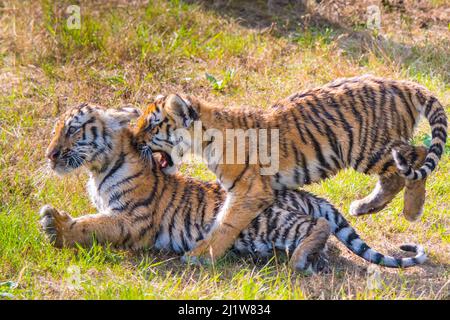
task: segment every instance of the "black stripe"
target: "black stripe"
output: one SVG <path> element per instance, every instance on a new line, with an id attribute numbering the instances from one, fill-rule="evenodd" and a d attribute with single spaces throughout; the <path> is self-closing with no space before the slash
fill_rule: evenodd
<path id="1" fill-rule="evenodd" d="M 377 252 L 376 251 L 373 257 L 372 255 L 372 262 L 376 264 L 380 264 L 384 257 L 383 255 Z"/>
<path id="2" fill-rule="evenodd" d="M 424 165 L 428 166 L 431 172 L 432 171 L 433 171 L 436 166 L 436 164 L 434 160 L 435 159 L 429 158 L 428 158 L 425 163 Z"/>
<path id="3" fill-rule="evenodd" d="M 361 137 L 363 125 L 363 119 L 359 111 L 355 108 L 356 102 L 352 89 L 351 89 L 346 86 L 344 88 L 346 95 L 346 96 L 350 97 L 351 100 L 350 105 L 353 116 L 355 117 L 357 121 L 355 123 L 360 126 L 359 127 L 359 138 L 361 141 Z M 353 143 L 349 148 L 348 153 L 347 160 L 347 164 L 352 167 L 352 159 L 354 158 L 352 154 Z M 353 135 L 353 130 L 352 133 Z"/>
<path id="4" fill-rule="evenodd" d="M 102 181 L 99 185 L 98 187 L 98 191 L 100 191 L 104 183 L 118 170 L 122 167 L 125 161 L 125 154 L 122 152 L 121 152 L 118 159 L 116 161 L 114 165 L 111 169 L 105 176 Z"/>
<path id="5" fill-rule="evenodd" d="M 446 117 L 442 117 L 444 118 L 435 119 L 431 125 L 434 126 L 437 124 L 439 124 L 446 128 L 447 126 L 447 121 Z"/>
<path id="6" fill-rule="evenodd" d="M 350 225 L 348 223 L 346 220 L 345 221 L 338 210 L 334 208 L 330 203 L 329 205 L 331 209 L 329 212 L 333 215 L 334 219 L 334 223 L 337 228 L 339 227 L 343 228 Z M 330 223 L 331 221 L 331 216 L 329 219 Z M 335 229 L 334 234 L 336 234 L 337 233 Z"/>
<path id="7" fill-rule="evenodd" d="M 281 236 L 280 240 L 284 242 L 287 242 L 287 239 L 293 225 L 298 221 L 296 220 L 295 220 L 288 222 L 289 221 L 284 221 L 283 226 L 285 228 Z M 299 229 L 300 227 L 300 226 L 308 222 L 310 222 L 305 219 L 299 223 Z M 308 232 L 305 233 L 308 234 L 309 234 L 309 228 L 308 228 Z M 311 224 L 309 227 L 312 227 Z"/>
<path id="8" fill-rule="evenodd" d="M 367 109 L 368 104 L 362 96 L 358 90 L 357 95 L 357 96 L 360 101 L 360 103 L 361 109 L 365 111 L 365 114 L 363 118 L 363 122 L 361 124 L 359 136 L 360 143 L 360 147 L 359 154 L 354 163 L 353 168 L 358 171 L 360 163 L 361 163 L 364 157 L 365 152 L 367 144 L 368 133 L 369 127 L 369 116 L 368 107 Z"/>
<path id="9" fill-rule="evenodd" d="M 294 180 L 296 185 L 300 185 L 301 184 L 300 180 L 299 171 L 297 167 L 299 165 L 300 161 L 300 157 L 299 152 L 295 146 L 294 142 L 292 140 L 291 143 L 291 147 L 294 151 L 296 167 L 294 169 Z"/>
<path id="10" fill-rule="evenodd" d="M 445 142 L 447 138 L 447 134 L 446 131 L 439 127 L 435 127 L 432 131 L 432 138 L 438 138 L 443 142 Z"/>
<path id="11" fill-rule="evenodd" d="M 308 165 L 305 155 L 301 152 L 300 151 L 301 158 L 301 162 L 303 166 L 304 170 L 304 184 L 308 185 L 309 184 L 311 183 L 311 180 L 309 172 Z"/>
<path id="12" fill-rule="evenodd" d="M 318 169 L 320 173 L 321 178 L 324 179 L 327 177 L 327 174 L 326 171 L 322 169 L 324 168 L 329 171 L 331 171 L 331 167 L 325 159 L 323 155 L 321 150 L 320 145 L 313 135 L 306 126 L 305 128 L 306 132 L 309 136 L 309 137 L 313 144 L 317 159 L 318 159 L 321 166 Z"/>
<path id="13" fill-rule="evenodd" d="M 420 169 L 419 170 L 419 171 L 421 175 L 422 178 L 427 176 L 427 173 L 426 169 L 422 168 Z"/>
<path id="14" fill-rule="evenodd" d="M 391 87 L 395 93 L 398 95 L 405 106 L 408 114 L 411 121 L 411 127 L 414 126 L 416 118 L 415 117 L 412 111 L 409 107 L 405 97 L 403 91 L 398 88 L 395 84 L 391 84 Z"/>
<path id="15" fill-rule="evenodd" d="M 307 144 L 307 142 L 303 134 L 302 128 L 301 128 L 299 123 L 299 119 L 297 119 L 294 113 L 295 112 L 292 112 L 292 116 L 295 123 L 298 134 L 303 144 Z M 303 122 L 304 120 L 305 122 L 305 117 L 301 108 L 300 110 L 301 105 L 298 105 L 298 108 L 294 110 L 296 110 L 301 114 Z"/>
<path id="16" fill-rule="evenodd" d="M 191 184 L 187 184 L 183 189 L 183 196 L 179 199 L 181 199 L 180 203 L 178 204 L 169 224 L 169 233 L 170 243 L 173 249 L 174 247 L 175 249 L 174 236 L 174 229 L 179 227 L 176 223 L 176 217 L 183 212 L 187 204 L 189 199 L 192 192 Z M 182 236 L 182 240 L 183 242 L 183 238 Z"/>
<path id="17" fill-rule="evenodd" d="M 363 257 L 364 257 L 365 252 L 371 248 L 367 245 L 367 244 L 363 242 L 359 249 L 355 252 L 358 256 Z"/>
<path id="18" fill-rule="evenodd" d="M 439 159 L 441 157 L 443 152 L 443 148 L 441 144 L 434 144 L 429 148 L 428 153 L 432 153 L 436 154 Z"/>
<path id="19" fill-rule="evenodd" d="M 130 200 L 126 201 L 125 203 L 121 203 L 118 207 L 111 207 L 110 210 L 113 211 L 123 212 L 123 211 L 128 209 L 129 205 L 133 202 Z"/>
<path id="20" fill-rule="evenodd" d="M 185 237 L 185 235 L 183 231 L 183 229 L 181 229 L 179 234 L 181 241 L 181 246 L 183 251 L 186 252 L 190 250 L 190 247 Z M 176 249 L 173 246 L 174 250 Z"/>
<path id="21" fill-rule="evenodd" d="M 168 215 L 170 209 L 173 209 L 173 212 L 176 213 L 176 208 L 179 206 L 175 206 L 173 203 L 173 202 L 175 198 L 178 193 L 177 191 L 177 187 L 175 184 L 175 189 L 171 192 L 171 196 L 169 201 L 167 202 L 167 206 L 164 208 L 163 213 L 161 216 L 161 221 L 168 219 L 167 215 Z M 170 239 L 170 235 L 169 233 L 169 237 Z M 169 232 L 168 230 L 167 232 Z"/>
<path id="22" fill-rule="evenodd" d="M 108 206 L 111 207 L 113 203 L 113 202 L 117 201 L 122 197 L 127 194 L 133 191 L 139 187 L 137 185 L 135 186 L 125 190 L 112 192 L 109 198 Z"/>
<path id="23" fill-rule="evenodd" d="M 191 240 L 192 238 L 191 228 L 192 224 L 191 220 L 191 216 L 194 212 L 194 214 L 198 212 L 198 202 L 197 204 L 197 208 L 194 209 L 192 206 L 193 202 L 193 199 L 190 199 L 190 204 L 192 205 L 186 207 L 184 211 L 184 228 L 186 232 L 188 239 Z"/>
<path id="24" fill-rule="evenodd" d="M 347 121 L 340 109 L 340 107 L 336 100 L 331 96 L 329 96 L 329 100 L 331 101 L 331 106 L 333 107 L 339 118 L 339 122 L 343 125 L 344 131 L 346 132 L 348 139 L 349 143 L 349 147 L 347 155 L 347 163 L 350 163 L 352 156 L 352 150 L 354 142 L 353 133 L 353 128 Z M 342 155 L 338 157 L 342 160 L 344 160 Z M 339 152 L 336 154 L 339 155 Z"/>
<path id="25" fill-rule="evenodd" d="M 363 158 L 366 159 L 369 155 L 373 155 L 374 150 L 378 148 L 378 143 L 379 143 L 378 139 L 381 135 L 380 136 L 379 129 L 380 121 L 377 121 L 377 119 L 382 117 L 376 112 L 381 110 L 381 106 L 379 109 L 376 99 L 376 94 L 372 87 L 364 85 L 363 88 L 364 96 L 371 101 L 370 102 L 371 107 L 370 110 L 372 111 L 371 128 L 370 133 L 371 131 L 371 136 L 367 143 L 368 148 L 366 153 Z M 367 168 L 360 170 L 365 173 Z"/>
<path id="26" fill-rule="evenodd" d="M 395 164 L 394 159 L 393 161 L 392 159 L 384 163 L 384 165 L 382 167 L 380 173 L 379 171 L 379 175 L 382 175 L 387 172 L 388 169 Z"/>
<path id="27" fill-rule="evenodd" d="M 402 92 L 403 99 L 406 106 L 411 114 L 413 115 L 414 119 L 414 123 L 416 122 L 417 118 L 417 116 L 413 114 L 417 113 L 415 114 L 419 113 L 415 107 L 415 105 L 412 101 L 411 96 L 411 92 L 408 87 L 405 86 L 401 92 Z M 406 94 L 409 99 L 409 101 L 407 101 L 405 94 Z"/>
<path id="28" fill-rule="evenodd" d="M 246 162 L 245 167 L 242 171 L 234 181 L 231 187 L 227 189 L 228 192 L 232 191 L 236 185 L 236 184 L 242 177 L 247 170 L 249 166 L 248 165 L 248 159 L 246 159 Z"/>
<path id="29" fill-rule="evenodd" d="M 98 136 L 98 131 L 96 126 L 92 126 L 91 128 L 91 132 L 93 136 L 93 141 L 95 144 Z"/>
<path id="30" fill-rule="evenodd" d="M 326 137 L 330 146 L 335 154 L 338 158 L 338 159 L 342 159 L 342 153 L 340 148 L 337 142 L 335 133 L 327 123 L 326 119 L 323 119 L 318 113 L 318 112 L 311 103 L 308 102 L 308 106 L 309 105 L 311 109 L 321 121 L 321 123 L 324 127 L 325 131 L 325 134 L 320 131 L 319 132 Z M 335 161 L 335 167 L 340 169 L 341 165 Z M 331 118 L 334 125 L 335 125 L 335 119 L 330 116 Z M 317 99 L 317 103 L 321 105 L 323 110 L 323 107 Z M 313 123 L 314 125 L 314 120 Z"/>
<path id="31" fill-rule="evenodd" d="M 93 117 L 91 118 L 84 123 L 81 127 L 82 133 L 83 131 L 82 138 L 84 141 L 86 138 L 86 133 L 85 135 L 86 130 L 86 127 L 87 125 L 92 123 L 95 122 L 96 119 Z"/>
<path id="32" fill-rule="evenodd" d="M 359 237 L 354 230 L 351 230 L 351 233 L 349 234 L 347 240 L 346 238 L 346 242 L 350 245 L 352 245 L 352 243 L 355 239 L 359 239 Z"/>
<path id="33" fill-rule="evenodd" d="M 429 99 L 426 106 L 425 107 L 425 111 L 424 113 L 427 119 L 429 119 L 429 112 L 433 110 L 432 105 L 433 107 L 433 105 L 436 100 L 437 99 L 433 97 L 429 97 L 431 98 Z"/>
<path id="34" fill-rule="evenodd" d="M 437 123 L 441 123 L 446 124 L 443 126 L 447 127 L 446 125 L 447 121 L 447 117 L 445 111 L 441 109 L 439 109 L 439 110 L 433 113 L 428 119 L 431 126 L 435 125 Z"/>
<path id="35" fill-rule="evenodd" d="M 205 196 L 205 192 L 203 188 L 201 186 L 197 191 L 197 200 L 199 205 L 198 206 L 198 211 L 201 215 L 200 225 L 204 225 L 204 221 L 206 210 L 206 205 L 204 199 Z"/>
<path id="36" fill-rule="evenodd" d="M 317 121 L 309 114 L 307 114 L 307 119 L 308 117 L 310 124 L 311 122 L 314 127 L 315 127 L 317 131 L 320 135 L 324 135 L 324 132 L 323 132 L 321 127 Z M 320 123 L 323 124 L 323 122 Z"/>
<path id="37" fill-rule="evenodd" d="M 364 173 L 368 173 L 375 165 L 383 159 L 384 159 L 388 150 L 391 150 L 391 145 L 393 145 L 389 143 L 385 143 L 381 145 L 381 147 L 375 153 L 371 155 L 365 169 L 364 168 Z"/>
<path id="38" fill-rule="evenodd" d="M 118 187 L 123 184 L 128 182 L 142 175 L 143 174 L 143 170 L 140 170 L 135 174 L 127 177 L 119 181 L 110 187 L 108 188 L 107 192 L 108 192 Z"/>
<path id="39" fill-rule="evenodd" d="M 146 207 L 150 205 L 153 201 L 158 188 L 159 183 L 159 179 L 154 179 L 152 190 L 146 198 L 134 203 L 129 210 L 130 215 L 136 208 L 142 207 Z M 136 222 L 145 218 L 141 216 L 138 216 L 132 221 Z"/>
<path id="40" fill-rule="evenodd" d="M 418 100 L 421 106 L 423 107 L 424 103 L 426 102 L 426 98 L 425 97 L 421 91 L 420 89 L 417 89 L 415 93 L 416 93 L 416 97 Z"/>
<path id="41" fill-rule="evenodd" d="M 313 96 L 312 98 L 314 102 L 314 104 L 313 104 L 309 101 L 307 101 L 307 104 L 317 117 L 322 118 L 322 114 L 323 115 L 335 125 L 336 125 L 336 120 L 328 111 L 321 102 L 317 96 Z M 317 110 L 315 106 L 316 106 L 321 109 L 320 110 L 320 111 Z"/>

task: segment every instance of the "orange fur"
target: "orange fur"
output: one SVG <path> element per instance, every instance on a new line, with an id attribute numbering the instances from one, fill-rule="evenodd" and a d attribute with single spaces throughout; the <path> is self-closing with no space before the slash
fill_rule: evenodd
<path id="1" fill-rule="evenodd" d="M 206 256 L 211 251 L 214 257 L 221 256 L 247 224 L 273 202 L 274 189 L 294 188 L 330 177 L 342 168 L 351 167 L 363 173 L 380 175 L 380 182 L 372 195 L 352 205 L 352 213 L 358 215 L 379 211 L 402 189 L 406 181 L 418 181 L 419 188 L 407 188 L 405 199 L 418 198 L 415 203 L 408 200 L 405 216 L 417 218 L 423 207 L 426 177 L 435 167 L 442 153 L 446 138 L 447 120 L 442 106 L 429 91 L 415 83 L 365 76 L 357 78 L 341 79 L 321 87 L 300 92 L 280 101 L 268 110 L 222 107 L 185 95 L 170 95 L 156 100 L 152 108 L 145 110 L 135 129 L 137 143 L 168 154 L 174 149 L 173 130 L 184 127 L 193 134 L 193 122 L 200 119 L 203 132 L 212 128 L 219 130 L 226 137 L 226 129 L 279 129 L 279 171 L 273 176 L 260 175 L 262 164 L 235 164 L 221 163 L 217 165 L 208 164 L 228 193 L 228 205 L 221 214 L 222 218 L 208 238 L 200 242 L 191 254 L 195 256 Z M 407 144 L 422 113 L 431 123 L 433 134 L 432 146 L 425 157 L 423 149 Z M 385 188 L 398 177 L 400 181 L 397 188 Z M 248 160 L 249 148 L 247 143 L 244 152 Z M 205 147 L 212 141 L 200 141 Z M 225 144 L 222 153 L 226 154 Z M 416 197 L 415 192 L 421 193 Z"/>

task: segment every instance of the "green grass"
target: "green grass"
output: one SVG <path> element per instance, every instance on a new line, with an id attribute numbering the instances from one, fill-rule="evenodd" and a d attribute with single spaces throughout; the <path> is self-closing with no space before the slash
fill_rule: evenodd
<path id="1" fill-rule="evenodd" d="M 50 175 L 45 169 L 44 153 L 56 117 L 70 105 L 84 101 L 115 107 L 128 103 L 146 106 L 151 96 L 174 91 L 185 91 L 225 105 L 249 105 L 265 108 L 277 100 L 303 88 L 322 84 L 338 77 L 356 75 L 368 72 L 383 76 L 415 80 L 431 89 L 449 111 L 450 95 L 447 26 L 436 25 L 434 30 L 422 30 L 413 24 L 404 30 L 385 22 L 386 41 L 369 47 L 359 38 L 346 38 L 344 30 L 331 26 L 316 25 L 305 28 L 283 28 L 287 19 L 263 15 L 264 0 L 250 6 L 233 1 L 229 6 L 249 10 L 243 17 L 253 21 L 242 22 L 236 15 L 236 11 L 174 1 L 154 0 L 148 5 L 125 6 L 81 4 L 82 26 L 80 30 L 69 30 L 65 25 L 65 9 L 71 1 L 43 1 L 37 5 L 22 1 L 10 1 L 6 5 L 17 9 L 0 16 L 0 30 L 6 30 L 0 54 L 0 299 L 117 299 L 213 299 L 217 298 L 268 299 L 428 299 L 449 297 L 450 261 L 449 215 L 450 211 L 449 150 L 442 159 L 438 169 L 428 180 L 425 213 L 418 223 L 409 223 L 401 215 L 403 201 L 401 194 L 385 209 L 377 215 L 355 218 L 347 214 L 351 201 L 369 193 L 377 180 L 348 170 L 307 189 L 328 199 L 339 208 L 367 242 L 381 252 L 396 253 L 398 245 L 404 242 L 419 242 L 427 248 L 431 260 L 422 267 L 405 270 L 379 269 L 383 285 L 376 290 L 367 287 L 368 264 L 351 254 L 336 241 L 332 242 L 332 274 L 307 276 L 290 272 L 284 257 L 277 256 L 266 263 L 255 263 L 251 260 L 229 255 L 212 267 L 183 266 L 174 256 L 153 252 L 133 253 L 113 250 L 96 245 L 88 249 L 54 249 L 39 231 L 37 220 L 39 208 L 47 202 L 76 216 L 93 211 L 85 190 L 86 175 L 61 178 Z M 184 173 L 206 180 L 213 180 L 214 176 L 200 163 L 183 166 Z M 262 20 L 280 22 L 272 32 L 251 27 Z M 429 128 L 424 122 L 414 140 L 418 144 L 427 143 Z M 385 13 L 383 21 L 396 20 L 395 13 Z M 433 1 L 432 7 L 445 6 L 445 1 Z M 349 28 L 361 31 L 362 20 Z"/>

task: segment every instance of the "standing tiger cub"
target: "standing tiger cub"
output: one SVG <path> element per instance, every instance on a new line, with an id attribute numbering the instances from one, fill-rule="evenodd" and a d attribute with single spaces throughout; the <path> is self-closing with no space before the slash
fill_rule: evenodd
<path id="1" fill-rule="evenodd" d="M 206 256 L 210 249 L 214 257 L 220 257 L 241 231 L 261 212 L 273 202 L 275 190 L 291 189 L 322 180 L 333 175 L 341 169 L 351 167 L 360 172 L 379 175 L 379 180 L 373 192 L 364 199 L 352 203 L 350 212 L 354 215 L 358 215 L 376 212 L 384 208 L 406 185 L 404 215 L 409 220 L 416 220 L 422 212 L 425 195 L 425 179 L 435 168 L 443 152 L 447 135 L 447 118 L 442 105 L 427 89 L 413 82 L 392 80 L 366 75 L 361 77 L 339 79 L 323 86 L 298 93 L 278 102 L 273 108 L 266 110 L 259 109 L 229 108 L 208 103 L 192 96 L 171 94 L 159 97 L 147 109 L 138 121 L 135 130 L 138 144 L 163 153 L 168 164 L 173 165 L 173 151 L 180 152 L 178 142 L 185 146 L 202 145 L 202 149 L 193 147 L 194 153 L 201 149 L 201 156 L 215 174 L 228 194 L 226 203 L 215 226 L 208 238 L 200 242 L 190 254 L 194 256 Z M 279 134 L 279 170 L 273 175 L 261 175 L 264 166 L 259 161 L 255 164 L 249 162 L 249 143 L 240 151 L 245 153 L 245 163 L 231 163 L 224 159 L 227 144 L 223 143 L 222 158 L 217 161 L 217 150 L 207 149 L 215 140 L 202 137 L 214 129 L 226 136 L 228 129 L 277 129 Z M 428 119 L 432 132 L 432 140 L 430 148 L 412 146 L 408 144 L 413 135 L 414 129 L 422 115 Z M 195 139 L 180 139 L 176 131 L 183 128 Z M 200 128 L 203 134 L 198 141 L 194 128 Z M 272 141 L 268 141 L 266 146 L 270 151 Z M 197 120 L 201 125 L 194 125 Z"/>
<path id="2" fill-rule="evenodd" d="M 179 175 L 165 175 L 153 157 L 148 162 L 141 157 L 142 150 L 138 150 L 127 122 L 137 116 L 135 110 L 129 108 L 117 110 L 82 104 L 63 115 L 56 125 L 55 134 L 46 152 L 51 168 L 61 175 L 68 174 L 82 168 L 90 172 L 88 186 L 92 201 L 100 212 L 75 218 L 48 205 L 40 210 L 40 223 L 51 242 L 58 247 L 72 247 L 76 244 L 90 246 L 95 238 L 98 243 L 136 250 L 149 247 L 183 253 L 193 248 L 197 241 L 205 237 L 216 219 L 225 199 L 225 193 L 219 184 L 200 181 Z M 276 249 L 289 253 L 291 266 L 296 270 L 317 272 L 327 268 L 325 245 L 331 232 L 350 250 L 367 261 L 388 267 L 410 267 L 423 263 L 427 257 L 421 245 L 402 245 L 401 249 L 417 253 L 414 257 L 396 258 L 379 253 L 368 246 L 335 208 L 326 201 L 303 191 L 284 190 L 275 192 L 276 201 L 257 217 L 240 233 L 232 248 L 239 253 L 252 255 L 256 257 L 268 257 Z"/>

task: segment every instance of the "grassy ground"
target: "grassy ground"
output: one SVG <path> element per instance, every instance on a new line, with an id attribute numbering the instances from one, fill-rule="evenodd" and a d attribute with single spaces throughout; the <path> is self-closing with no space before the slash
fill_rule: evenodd
<path id="1" fill-rule="evenodd" d="M 450 297 L 450 180 L 450 161 L 448 149 L 438 169 L 429 179 L 425 213 L 418 223 L 409 223 L 401 216 L 402 200 L 400 195 L 378 215 L 354 218 L 347 214 L 351 201 L 370 193 L 376 180 L 349 170 L 308 189 L 327 198 L 341 209 L 366 241 L 381 252 L 398 253 L 397 246 L 405 241 L 421 243 L 428 249 L 430 260 L 423 266 L 406 270 L 374 269 L 334 241 L 332 247 L 333 273 L 308 277 L 290 272 L 281 256 L 264 265 L 230 255 L 213 267 L 186 267 L 171 256 L 148 252 L 137 255 L 95 246 L 88 250 L 57 250 L 48 244 L 38 228 L 37 213 L 42 204 L 50 203 L 75 215 L 93 212 L 84 190 L 85 174 L 60 179 L 50 175 L 45 169 L 44 153 L 55 118 L 70 105 L 89 100 L 112 108 L 128 102 L 144 106 L 152 96 L 160 92 L 185 91 L 228 105 L 252 105 L 263 108 L 299 89 L 322 84 L 338 77 L 369 73 L 396 78 L 415 80 L 433 90 L 450 113 L 449 1 L 406 1 L 406 12 L 393 8 L 382 8 L 381 30 L 378 34 L 365 28 L 367 6 L 379 1 L 352 1 L 354 6 L 340 6 L 338 1 L 330 1 L 301 16 L 281 10 L 276 15 L 268 12 L 265 1 L 216 1 L 212 4 L 198 1 L 133 1 L 133 5 L 117 1 L 81 1 L 81 30 L 68 30 L 65 10 L 73 1 L 2 1 L 0 8 L 0 299 L 80 298 L 191 299 L 227 298 L 286 299 L 429 299 Z M 214 178 L 201 165 L 188 165 L 184 171 L 203 179 Z M 415 140 L 418 144 L 427 141 L 428 125 L 422 124 Z M 380 277 L 380 286 L 367 286 L 370 277 Z"/>

